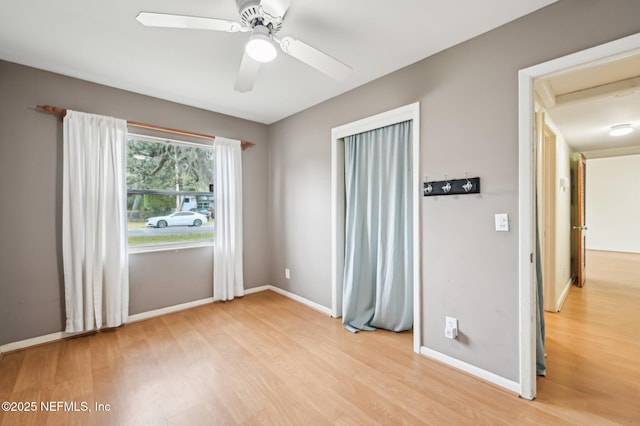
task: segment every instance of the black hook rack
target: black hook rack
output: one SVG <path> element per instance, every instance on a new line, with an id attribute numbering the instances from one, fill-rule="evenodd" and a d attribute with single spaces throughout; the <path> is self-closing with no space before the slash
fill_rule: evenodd
<path id="1" fill-rule="evenodd" d="M 423 184 L 423 196 L 430 196 L 453 195 L 467 194 L 480 193 L 480 177 L 473 177 L 475 178 L 451 179 L 439 181 L 425 181 Z"/>

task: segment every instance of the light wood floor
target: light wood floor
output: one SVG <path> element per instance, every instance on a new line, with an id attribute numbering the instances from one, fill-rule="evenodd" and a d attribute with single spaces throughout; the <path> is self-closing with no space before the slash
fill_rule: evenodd
<path id="1" fill-rule="evenodd" d="M 583 424 L 640 424 L 640 254 L 633 254 L 598 251 L 587 251 L 587 280 L 583 288 L 572 287 L 560 313 L 546 313 L 547 335 L 546 345 L 547 359 L 547 377 L 538 379 L 538 401 L 553 410 L 564 410 Z"/>
<path id="2" fill-rule="evenodd" d="M 605 260 L 601 271 L 592 271 L 585 289 L 572 289 L 562 313 L 548 317 L 548 377 L 538 379 L 538 400 L 527 401 L 497 387 L 413 353 L 411 334 L 380 331 L 354 334 L 346 332 L 338 322 L 270 291 L 252 295 L 230 303 L 208 305 L 91 335 L 6 354 L 0 362 L 0 402 L 61 401 L 87 403 L 92 412 L 13 413 L 0 411 L 0 425 L 183 425 L 244 424 L 249 425 L 390 424 L 477 425 L 640 424 L 640 350 L 638 336 L 640 298 L 638 264 L 627 275 L 628 281 L 610 281 L 620 268 Z M 95 403 L 110 404 L 110 412 L 95 412 Z"/>

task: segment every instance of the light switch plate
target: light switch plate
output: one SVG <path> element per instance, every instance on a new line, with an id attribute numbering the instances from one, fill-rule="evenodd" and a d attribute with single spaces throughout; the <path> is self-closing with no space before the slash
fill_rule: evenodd
<path id="1" fill-rule="evenodd" d="M 509 231 L 509 227 L 508 214 L 504 213 L 500 213 L 502 214 L 495 214 L 495 230 L 499 232 L 507 232 Z"/>

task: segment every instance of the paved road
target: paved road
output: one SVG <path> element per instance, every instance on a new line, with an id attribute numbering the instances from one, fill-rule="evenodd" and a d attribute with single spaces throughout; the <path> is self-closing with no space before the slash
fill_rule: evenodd
<path id="1" fill-rule="evenodd" d="M 178 234 L 190 233 L 209 232 L 213 232 L 213 223 L 205 225 L 198 227 L 179 226 L 175 226 L 164 228 L 144 228 L 130 229 L 128 235 L 131 236 L 148 236 L 155 235 Z"/>

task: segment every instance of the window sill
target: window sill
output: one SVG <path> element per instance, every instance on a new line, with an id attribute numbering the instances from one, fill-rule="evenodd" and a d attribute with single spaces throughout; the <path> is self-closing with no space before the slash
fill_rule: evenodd
<path id="1" fill-rule="evenodd" d="M 214 243 L 210 241 L 206 242 L 200 243 L 171 244 L 151 246 L 128 247 L 128 254 L 132 255 L 135 254 L 139 254 L 156 252 L 175 251 L 206 247 L 213 247 Z"/>

